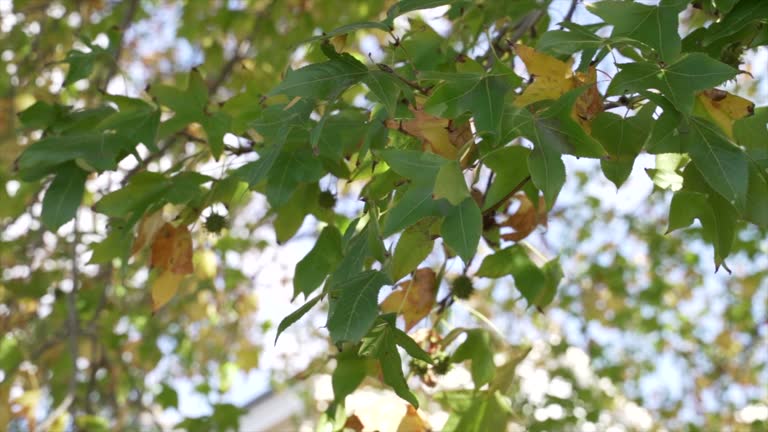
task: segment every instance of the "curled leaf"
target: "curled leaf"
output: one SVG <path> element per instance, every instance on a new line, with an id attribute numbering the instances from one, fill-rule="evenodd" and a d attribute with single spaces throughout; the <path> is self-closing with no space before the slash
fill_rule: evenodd
<path id="1" fill-rule="evenodd" d="M 182 275 L 193 273 L 193 255 L 191 235 L 186 226 L 175 227 L 169 223 L 165 223 L 159 230 L 155 236 L 152 244 L 150 266 L 154 268 L 158 268 Z"/>
<path id="2" fill-rule="evenodd" d="M 513 241 L 517 242 L 525 238 L 532 233 L 535 228 L 539 225 L 546 225 L 547 221 L 547 207 L 543 197 L 539 197 L 539 201 L 536 207 L 525 194 L 518 194 L 513 198 L 518 201 L 520 205 L 514 214 L 511 215 L 499 225 L 502 227 L 511 228 L 514 232 L 504 233 L 500 236 L 505 240 Z"/>
<path id="3" fill-rule="evenodd" d="M 712 121 L 716 124 L 731 138 L 733 138 L 733 124 L 737 120 L 754 114 L 754 103 L 746 99 L 722 90 L 716 89 L 710 89 L 699 93 L 698 100 Z"/>

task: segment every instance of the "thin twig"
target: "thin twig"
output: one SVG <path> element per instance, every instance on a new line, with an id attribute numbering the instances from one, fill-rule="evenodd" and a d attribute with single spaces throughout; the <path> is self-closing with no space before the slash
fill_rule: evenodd
<path id="1" fill-rule="evenodd" d="M 125 14 L 118 30 L 119 32 L 117 42 L 117 46 L 114 53 L 114 57 L 111 63 L 107 74 L 104 79 L 103 83 L 100 87 L 104 91 L 105 91 L 111 79 L 117 72 L 122 54 L 124 42 L 124 35 L 126 31 L 130 26 L 135 17 L 139 4 L 139 0 L 131 0 L 127 6 Z"/>
<path id="2" fill-rule="evenodd" d="M 529 175 L 518 183 L 509 193 L 493 205 L 484 211 L 483 210 L 483 215 L 491 214 L 494 212 L 508 200 L 522 189 L 531 179 L 530 175 Z"/>
<path id="3" fill-rule="evenodd" d="M 562 22 L 570 22 L 572 19 L 576 9 L 579 0 L 572 0 L 569 8 L 565 16 L 564 17 Z"/>

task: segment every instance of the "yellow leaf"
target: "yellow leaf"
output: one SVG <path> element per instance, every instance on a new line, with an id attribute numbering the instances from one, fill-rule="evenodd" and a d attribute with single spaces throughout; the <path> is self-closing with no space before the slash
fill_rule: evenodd
<path id="1" fill-rule="evenodd" d="M 397 432 L 428 432 L 430 429 L 426 421 L 421 417 L 413 406 L 407 404 L 407 410 L 398 427 Z"/>
<path id="2" fill-rule="evenodd" d="M 584 128 L 587 133 L 591 133 L 591 121 L 598 113 L 603 111 L 603 99 L 596 86 L 596 69 L 591 65 L 586 73 L 576 73 L 572 72 L 573 59 L 564 62 L 546 54 L 540 53 L 525 45 L 519 44 L 515 47 L 515 51 L 525 65 L 533 81 L 514 102 L 516 106 L 522 107 L 544 100 L 556 100 L 569 91 L 582 86 L 588 86 L 575 102 L 571 116 Z"/>
<path id="3" fill-rule="evenodd" d="M 258 347 L 247 344 L 243 346 L 241 343 L 241 346 L 237 352 L 236 357 L 236 361 L 238 366 L 246 372 L 252 369 L 257 369 L 259 364 L 260 353 L 260 349 Z"/>
<path id="4" fill-rule="evenodd" d="M 564 62 L 546 54 L 540 53 L 525 45 L 519 44 L 514 48 L 516 53 L 526 66 L 527 71 L 534 81 L 526 87 L 524 91 L 515 101 L 515 105 L 523 107 L 542 100 L 555 100 L 565 93 L 575 88 L 572 69 L 573 59 Z"/>
<path id="5" fill-rule="evenodd" d="M 195 252 L 193 258 L 194 272 L 198 279 L 203 280 L 213 279 L 217 274 L 217 258 L 215 253 L 209 249 L 203 249 Z"/>
<path id="6" fill-rule="evenodd" d="M 141 220 L 138 226 L 137 236 L 133 243 L 131 254 L 134 255 L 146 245 L 152 243 L 157 233 L 158 233 L 165 223 L 162 210 L 159 210 L 149 215 L 145 215 Z"/>
<path id="7" fill-rule="evenodd" d="M 435 303 L 435 298 L 437 291 L 436 273 L 431 269 L 427 268 L 415 270 L 412 280 L 405 281 L 398 285 L 400 289 L 392 292 L 381 304 L 381 310 L 385 313 L 396 313 L 400 314 L 404 317 L 407 331 L 429 314 Z"/>
<path id="8" fill-rule="evenodd" d="M 154 238 L 152 245 L 151 253 L 150 266 L 172 271 L 174 273 L 182 275 L 191 273 L 194 271 L 192 259 L 193 255 L 191 234 L 185 226 L 176 227 L 166 222 L 160 229 Z"/>
<path id="9" fill-rule="evenodd" d="M 165 270 L 155 279 L 151 286 L 152 306 L 153 312 L 157 311 L 174 297 L 185 275 L 175 273 L 169 270 Z"/>
<path id="10" fill-rule="evenodd" d="M 700 92 L 697 98 L 710 117 L 729 137 L 733 138 L 733 125 L 736 120 L 752 115 L 754 112 L 754 103 L 744 98 L 737 96 L 725 91 L 716 89 L 711 89 Z"/>

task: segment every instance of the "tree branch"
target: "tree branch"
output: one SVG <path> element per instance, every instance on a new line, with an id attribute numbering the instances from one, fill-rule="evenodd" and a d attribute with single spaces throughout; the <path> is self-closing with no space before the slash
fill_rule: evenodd
<path id="1" fill-rule="evenodd" d="M 115 51 L 113 60 L 101 86 L 98 87 L 105 91 L 112 78 L 117 72 L 119 65 L 120 58 L 122 54 L 124 42 L 124 36 L 125 32 L 131 24 L 137 12 L 139 4 L 139 0 L 130 0 L 127 6 L 127 9 L 119 27 L 119 33 L 117 41 L 117 46 Z"/>

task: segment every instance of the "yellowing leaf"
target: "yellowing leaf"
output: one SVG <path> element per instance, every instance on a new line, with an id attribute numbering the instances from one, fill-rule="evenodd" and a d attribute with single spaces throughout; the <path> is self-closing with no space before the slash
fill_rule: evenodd
<path id="1" fill-rule="evenodd" d="M 412 280 L 405 281 L 398 285 L 400 289 L 392 292 L 381 304 L 381 310 L 385 313 L 396 313 L 400 314 L 404 317 L 407 331 L 429 314 L 435 303 L 435 298 L 437 291 L 436 273 L 431 269 L 427 268 L 415 270 Z"/>
<path id="2" fill-rule="evenodd" d="M 449 159 L 456 159 L 460 148 L 472 139 L 472 134 L 469 121 L 459 125 L 455 125 L 448 119 L 434 116 L 423 111 L 421 107 L 409 107 L 415 118 L 406 120 L 386 120 L 387 128 L 395 129 L 417 138 L 423 142 L 423 151 L 429 151 Z"/>
<path id="3" fill-rule="evenodd" d="M 260 349 L 257 347 L 249 344 L 243 345 L 242 344 L 236 354 L 236 361 L 238 366 L 246 372 L 252 370 L 258 368 L 260 355 Z"/>
<path id="4" fill-rule="evenodd" d="M 151 214 L 144 216 L 139 223 L 138 228 L 137 236 L 133 244 L 131 254 L 134 255 L 146 245 L 152 243 L 157 233 L 158 233 L 165 223 L 162 210 L 158 210 Z"/>
<path id="5" fill-rule="evenodd" d="M 178 290 L 181 283 L 185 276 L 183 275 L 175 273 L 169 270 L 165 270 L 155 279 L 151 286 L 152 306 L 153 313 L 158 310 L 172 299 Z"/>
<path id="6" fill-rule="evenodd" d="M 573 59 L 563 62 L 549 55 L 540 53 L 525 45 L 519 44 L 515 46 L 515 52 L 525 65 L 528 72 L 534 81 L 526 87 L 524 91 L 515 101 L 515 105 L 523 107 L 542 100 L 556 100 L 562 95 L 575 87 L 573 79 L 574 75 L 572 69 Z"/>
<path id="7" fill-rule="evenodd" d="M 169 270 L 174 273 L 182 275 L 192 273 L 194 269 L 192 260 L 193 255 L 191 234 L 185 226 L 176 227 L 166 222 L 160 229 L 153 240 L 151 255 L 150 266 L 165 270 Z"/>
<path id="8" fill-rule="evenodd" d="M 426 421 L 419 415 L 417 410 L 412 405 L 407 405 L 407 410 L 398 427 L 397 432 L 428 432 L 430 429 Z"/>
<path id="9" fill-rule="evenodd" d="M 744 98 L 737 96 L 725 91 L 716 89 L 711 89 L 700 92 L 697 98 L 710 117 L 729 137 L 733 138 L 733 125 L 736 120 L 746 117 L 754 113 L 754 103 Z"/>
<path id="10" fill-rule="evenodd" d="M 574 73 L 572 69 L 573 59 L 564 62 L 546 54 L 540 53 L 533 49 L 519 43 L 514 50 L 525 65 L 533 80 L 515 101 L 515 105 L 522 107 L 544 100 L 556 100 L 569 91 L 582 86 L 588 86 L 579 97 L 574 105 L 572 116 L 583 127 L 587 133 L 591 132 L 590 122 L 598 113 L 603 111 L 603 99 L 596 86 L 596 69 L 590 65 L 588 73 Z"/>

